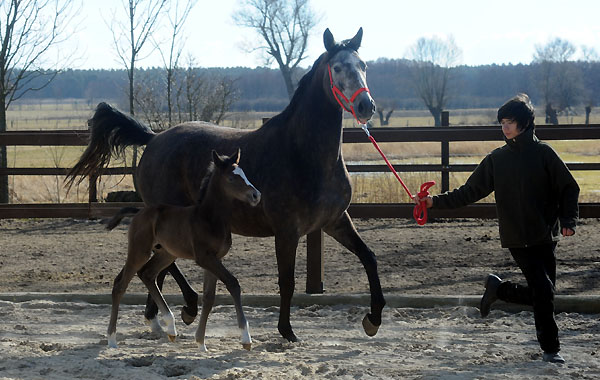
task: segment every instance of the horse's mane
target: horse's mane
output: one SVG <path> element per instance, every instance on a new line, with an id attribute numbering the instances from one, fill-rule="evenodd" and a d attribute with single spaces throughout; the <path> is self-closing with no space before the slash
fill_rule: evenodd
<path id="1" fill-rule="evenodd" d="M 209 183 L 215 170 L 215 166 L 214 162 L 211 161 L 208 166 L 206 172 L 206 173 L 201 182 L 196 200 L 197 204 L 201 203 L 204 199 L 206 195 L 208 188 Z"/>

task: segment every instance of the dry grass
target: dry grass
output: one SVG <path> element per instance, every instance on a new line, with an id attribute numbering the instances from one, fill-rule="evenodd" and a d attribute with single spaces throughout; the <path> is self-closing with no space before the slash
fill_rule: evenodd
<path id="1" fill-rule="evenodd" d="M 73 129 L 87 128 L 86 122 L 93 112 L 95 105 L 81 100 L 60 103 L 47 101 L 13 106 L 8 112 L 9 130 Z M 9 178 L 12 203 L 84 202 L 88 199 L 86 182 L 67 193 L 61 176 L 13 176 Z M 353 202 L 409 202 L 408 196 L 391 173 L 351 173 L 354 192 Z M 28 147 L 8 147 L 9 167 L 71 167 L 77 160 L 85 147 Z M 433 142 L 415 143 L 381 143 L 381 147 L 393 164 L 440 163 L 440 143 Z M 600 162 L 600 142 L 587 140 L 583 141 L 549 141 L 566 162 Z M 490 151 L 504 143 L 498 142 L 450 142 L 451 163 L 477 163 Z M 347 163 L 364 163 L 383 164 L 381 157 L 369 143 L 343 145 L 343 153 Z M 596 171 L 573 172 L 581 188 L 580 202 L 600 202 L 600 177 Z M 493 124 L 495 120 L 495 109 L 478 110 L 452 110 L 450 120 L 451 124 L 464 125 Z M 432 126 L 432 119 L 426 111 L 396 111 L 390 122 L 391 126 Z M 262 123 L 262 118 L 273 116 L 273 113 L 253 113 L 231 113 L 224 122 L 224 126 L 247 129 L 258 128 Z M 103 199 L 109 191 L 134 189 L 130 176 L 105 176 L 98 187 L 99 198 Z M 400 173 L 412 193 L 425 181 L 434 180 L 440 184 L 440 173 L 428 172 L 424 173 Z M 463 184 L 470 173 L 450 173 L 450 188 Z M 583 123 L 583 115 L 570 118 L 561 117 L 560 122 Z M 355 121 L 346 115 L 343 123 L 344 127 L 356 127 Z M 600 123 L 600 113 L 596 109 L 591 118 L 592 123 Z M 439 185 L 430 190 L 435 194 L 440 190 Z M 122 166 L 123 162 L 115 162 L 114 166 Z M 483 201 L 493 201 L 492 195 Z M 543 115 L 537 115 L 540 121 Z"/>

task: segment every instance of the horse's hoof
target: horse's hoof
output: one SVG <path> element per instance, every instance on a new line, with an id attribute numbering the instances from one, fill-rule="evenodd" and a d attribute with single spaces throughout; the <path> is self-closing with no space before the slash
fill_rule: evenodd
<path id="1" fill-rule="evenodd" d="M 242 345 L 245 350 L 250 351 L 251 349 L 251 343 L 243 343 Z"/>
<path id="2" fill-rule="evenodd" d="M 176 335 L 167 335 L 170 342 L 175 342 L 176 338 Z"/>
<path id="3" fill-rule="evenodd" d="M 294 333 L 291 329 L 279 329 L 280 333 L 283 337 L 284 338 L 290 342 L 297 342 L 299 341 L 295 334 Z"/>
<path id="4" fill-rule="evenodd" d="M 368 336 L 374 336 L 378 333 L 379 326 L 375 325 L 371 322 L 369 318 L 369 314 L 368 314 L 363 318 L 362 322 L 363 328 L 365 332 Z"/>
<path id="5" fill-rule="evenodd" d="M 187 311 L 187 306 L 184 306 L 181 310 L 181 318 L 183 322 L 187 325 L 189 325 L 193 323 L 197 315 L 197 312 L 193 315 Z"/>

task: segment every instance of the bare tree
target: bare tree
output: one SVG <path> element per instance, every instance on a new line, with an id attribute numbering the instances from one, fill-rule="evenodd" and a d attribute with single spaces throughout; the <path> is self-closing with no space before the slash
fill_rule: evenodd
<path id="1" fill-rule="evenodd" d="M 115 12 L 112 19 L 111 28 L 117 54 L 126 69 L 129 81 L 129 113 L 134 115 L 134 76 L 136 63 L 140 58 L 139 54 L 147 41 L 156 28 L 159 17 L 163 12 L 168 0 L 123 0 L 122 4 L 124 12 L 127 16 L 127 22 L 120 22 Z"/>
<path id="2" fill-rule="evenodd" d="M 262 50 L 268 64 L 275 60 L 281 72 L 290 100 L 293 95 L 297 84 L 296 73 L 299 64 L 304 60 L 309 36 L 312 30 L 319 21 L 320 17 L 310 8 L 309 0 L 240 0 L 240 9 L 233 14 L 233 19 L 238 25 L 255 30 L 262 40 L 249 50 Z"/>
<path id="3" fill-rule="evenodd" d="M 173 126 L 173 89 L 176 71 L 178 67 L 180 58 L 182 53 L 185 40 L 181 34 L 185 23 L 192 9 L 198 0 L 176 0 L 174 5 L 167 14 L 171 31 L 170 38 L 167 44 L 168 49 L 166 53 L 161 46 L 161 43 L 156 41 L 154 43 L 161 55 L 165 69 L 166 75 L 166 85 L 167 101 L 166 99 L 168 126 Z"/>
<path id="4" fill-rule="evenodd" d="M 593 71 L 593 66 L 600 64 L 600 56 L 597 52 L 593 47 L 583 46 L 581 47 L 582 52 L 582 56 L 581 61 L 583 61 L 583 65 L 586 73 Z M 597 104 L 597 100 L 593 90 L 586 86 L 585 90 L 583 94 L 585 109 L 585 124 L 588 125 L 590 124 L 590 117 L 592 110 Z M 584 79 L 584 83 L 590 83 L 590 81 Z"/>
<path id="5" fill-rule="evenodd" d="M 129 114 L 135 115 L 134 104 L 134 96 L 135 92 L 134 75 L 136 62 L 140 59 L 139 55 L 146 42 L 155 30 L 159 18 L 169 0 L 123 0 L 123 9 L 127 15 L 127 22 L 119 22 L 117 15 L 113 15 L 111 28 L 118 57 L 124 65 L 126 69 L 129 81 Z M 132 167 L 135 169 L 137 162 L 137 148 L 133 149 Z"/>
<path id="6" fill-rule="evenodd" d="M 453 38 L 449 37 L 445 40 L 438 37 L 426 38 L 422 37 L 409 49 L 408 58 L 412 60 L 412 77 L 414 85 L 418 95 L 423 101 L 433 117 L 435 126 L 441 126 L 441 114 L 447 104 L 449 97 L 452 79 L 451 75 L 453 67 L 460 62 L 462 54 L 461 50 L 457 46 Z"/>
<path id="7" fill-rule="evenodd" d="M 572 111 L 572 107 L 580 102 L 583 89 L 582 73 L 571 60 L 576 51 L 576 47 L 568 41 L 559 38 L 555 38 L 544 45 L 536 45 L 533 60 L 534 63 L 539 64 L 538 85 L 544 100 L 546 112 L 546 123 L 558 124 L 558 120 L 555 114 L 562 113 L 568 114 Z"/>
<path id="8" fill-rule="evenodd" d="M 57 57 L 53 49 L 63 43 L 69 35 L 67 30 L 74 18 L 80 3 L 67 0 L 2 0 L 0 6 L 0 133 L 7 130 L 6 112 L 11 103 L 17 100 L 30 91 L 40 90 L 49 84 L 55 77 L 72 59 L 74 55 Z M 8 176 L 0 176 L 0 203 L 8 203 Z M 0 168 L 7 168 L 7 150 L 5 146 L 0 146 Z"/>

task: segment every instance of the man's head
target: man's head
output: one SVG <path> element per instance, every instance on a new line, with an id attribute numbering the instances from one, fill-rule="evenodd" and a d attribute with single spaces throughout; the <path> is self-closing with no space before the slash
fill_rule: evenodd
<path id="1" fill-rule="evenodd" d="M 502 120 L 511 120 L 516 122 L 518 130 L 522 131 L 534 126 L 535 113 L 531 101 L 527 95 L 523 93 L 519 93 L 514 97 L 509 100 L 499 108 L 497 115 L 498 122 L 502 124 Z"/>

